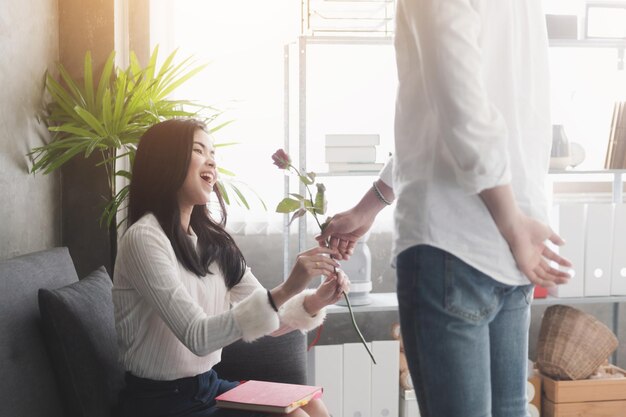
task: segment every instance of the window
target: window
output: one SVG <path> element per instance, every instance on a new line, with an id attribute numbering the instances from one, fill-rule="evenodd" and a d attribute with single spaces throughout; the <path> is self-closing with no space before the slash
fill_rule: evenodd
<path id="1" fill-rule="evenodd" d="M 251 212 L 233 205 L 229 209 L 229 224 L 234 231 L 241 232 L 252 233 L 268 231 L 278 233 L 282 231 L 282 216 L 274 212 L 275 205 L 283 198 L 282 174 L 271 162 L 271 154 L 284 144 L 284 45 L 295 42 L 300 32 L 300 2 L 296 0 L 274 0 L 270 1 L 246 0 L 213 1 L 199 0 L 152 0 L 150 4 L 150 38 L 152 47 L 159 45 L 161 58 L 179 47 L 179 57 L 194 56 L 198 62 L 209 63 L 208 67 L 177 92 L 180 98 L 191 99 L 227 110 L 223 118 L 235 122 L 216 133 L 217 142 L 239 142 L 240 145 L 218 149 L 218 163 L 233 171 L 261 195 L 268 206 L 266 213 L 255 200 Z M 345 129 L 354 129 L 349 133 L 379 133 L 387 146 L 379 148 L 379 160 L 384 161 L 392 142 L 395 83 L 395 65 L 392 45 L 386 45 L 383 49 L 345 46 L 330 49 L 312 48 L 308 70 L 309 148 L 309 169 L 319 172 L 328 170 L 323 161 L 324 134 L 329 133 L 347 133 Z M 354 179 L 346 178 L 323 178 L 327 186 L 330 205 L 329 210 L 335 212 L 346 209 L 356 202 L 372 181 L 372 177 Z M 359 73 L 359 64 L 368 65 L 367 72 Z M 297 79 L 290 87 L 292 93 L 297 90 Z M 341 125 L 344 119 L 350 121 L 351 125 Z M 290 105 L 297 108 L 297 100 Z M 372 52 L 381 55 L 372 57 Z"/>
<path id="2" fill-rule="evenodd" d="M 223 120 L 235 120 L 216 134 L 217 142 L 240 142 L 237 146 L 219 149 L 218 162 L 234 172 L 262 196 L 269 209 L 265 213 L 254 200 L 252 211 L 230 206 L 229 217 L 232 225 L 245 220 L 249 232 L 264 231 L 269 223 L 271 232 L 280 232 L 282 216 L 274 213 L 274 206 L 283 197 L 282 173 L 271 164 L 270 155 L 284 144 L 284 45 L 295 41 L 300 32 L 300 0 L 214 0 L 150 0 L 151 45 L 160 45 L 161 57 L 179 47 L 179 57 L 194 56 L 199 63 L 209 63 L 208 67 L 177 92 L 180 98 L 192 99 L 226 110 Z M 311 47 L 307 56 L 307 128 L 309 169 L 319 172 L 326 169 L 323 159 L 324 135 L 330 133 L 377 133 L 381 135 L 378 160 L 383 161 L 392 147 L 395 71 L 392 46 L 341 45 L 328 48 Z M 552 78 L 552 114 L 554 124 L 563 124 L 570 140 L 582 144 L 587 156 L 579 169 L 594 170 L 603 169 L 614 101 L 626 99 L 626 78 L 618 48 L 577 47 L 553 45 L 550 51 Z M 370 177 L 324 178 L 328 188 L 331 213 L 351 207 L 368 186 Z M 543 0 L 548 14 L 577 15 L 578 37 L 582 36 L 586 2 L 582 0 Z M 291 77 L 290 91 L 297 91 L 297 77 Z M 579 177 L 574 181 L 594 181 L 598 178 Z M 358 72 L 359 65 L 367 66 L 367 72 Z M 333 91 L 331 99 L 324 91 Z M 292 98 L 291 108 L 298 103 Z"/>
<path id="3" fill-rule="evenodd" d="M 269 1 L 245 0 L 212 1 L 200 0 L 152 0 L 150 4 L 150 46 L 159 45 L 161 58 L 178 47 L 178 58 L 193 56 L 198 63 L 208 63 L 206 69 L 177 91 L 180 98 L 191 99 L 225 110 L 222 121 L 231 120 L 235 121 L 215 134 L 218 143 L 237 142 L 241 144 L 218 149 L 218 163 L 232 171 L 263 197 L 269 211 L 265 213 L 254 197 L 248 199 L 255 209 L 249 212 L 234 205 L 229 208 L 229 223 L 234 229 L 245 219 L 255 231 L 272 218 L 279 224 L 274 229 L 279 232 L 282 216 L 273 212 L 275 205 L 282 197 L 282 174 L 271 164 L 271 154 L 278 148 L 283 146 L 283 44 L 293 40 L 300 30 L 299 14 L 300 6 L 297 0 L 275 0 Z"/>

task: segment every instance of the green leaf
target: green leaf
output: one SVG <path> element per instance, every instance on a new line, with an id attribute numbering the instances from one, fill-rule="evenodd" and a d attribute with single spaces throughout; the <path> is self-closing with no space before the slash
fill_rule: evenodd
<path id="1" fill-rule="evenodd" d="M 292 212 L 299 209 L 301 205 L 300 201 L 289 198 L 284 198 L 277 206 L 275 211 L 279 213 L 287 213 Z"/>
<path id="2" fill-rule="evenodd" d="M 288 225 L 291 225 L 293 221 L 297 218 L 301 217 L 305 215 L 307 211 L 306 210 L 301 208 L 294 213 L 289 221 Z"/>
<path id="3" fill-rule="evenodd" d="M 107 227 L 111 225 L 115 219 L 117 214 L 126 200 L 130 190 L 130 186 L 126 185 L 111 199 L 107 203 L 100 218 L 100 226 L 106 225 Z M 123 219 L 117 226 L 118 227 L 127 219 Z"/>
<path id="4" fill-rule="evenodd" d="M 102 137 L 106 135 L 106 131 L 102 125 L 103 122 L 99 120 L 87 110 L 79 106 L 75 106 L 74 111 L 81 117 L 83 121 L 99 135 Z"/>
<path id="5" fill-rule="evenodd" d="M 224 201 L 227 205 L 230 205 L 230 201 L 229 196 L 227 192 L 223 182 L 219 180 L 216 183 Z"/>
<path id="6" fill-rule="evenodd" d="M 229 121 L 224 122 L 217 126 L 209 129 L 209 133 L 214 133 L 219 130 L 227 126 L 233 122 L 233 120 L 229 120 Z M 223 144 L 219 146 L 228 146 L 227 144 Z"/>
<path id="7" fill-rule="evenodd" d="M 299 200 L 300 201 L 306 200 L 305 199 L 305 197 L 303 195 L 295 193 L 292 193 L 288 194 L 295 198 Z"/>
<path id="8" fill-rule="evenodd" d="M 231 183 L 230 186 L 234 191 L 239 199 L 239 200 L 249 211 L 250 207 L 246 199 L 242 193 L 237 186 Z"/>
<path id="9" fill-rule="evenodd" d="M 94 132 L 86 129 L 85 128 L 68 123 L 58 126 L 52 126 L 48 128 L 49 131 L 54 132 L 62 132 L 70 134 L 75 136 L 79 138 L 90 139 L 97 137 L 97 135 L 94 135 Z"/>
<path id="10" fill-rule="evenodd" d="M 83 150 L 77 147 L 75 148 L 71 148 L 64 152 L 59 156 L 57 156 L 54 160 L 50 161 L 44 171 L 44 174 L 48 174 L 59 168 L 70 159 L 82 151 Z"/>
<path id="11" fill-rule="evenodd" d="M 231 171 L 228 170 L 222 167 L 218 166 L 218 172 L 223 175 L 234 177 L 236 174 Z"/>
<path id="12" fill-rule="evenodd" d="M 255 190 L 248 187 L 249 191 L 253 193 L 257 198 L 261 204 L 264 210 L 267 211 L 267 207 L 265 203 L 258 193 Z"/>
<path id="13" fill-rule="evenodd" d="M 134 51 L 131 51 L 130 56 L 129 62 L 129 66 L 126 71 L 129 75 L 135 74 L 139 74 L 141 71 L 141 65 Z M 129 78 L 134 79 L 134 76 Z"/>
<path id="14" fill-rule="evenodd" d="M 125 96 L 127 89 L 127 78 L 126 74 L 122 71 L 117 79 L 115 84 L 117 91 L 114 108 L 113 119 L 113 123 L 112 127 L 114 131 L 118 131 L 122 126 L 126 124 L 125 121 L 122 121 L 122 116 L 124 109 L 125 101 L 126 97 Z M 115 146 L 119 146 L 121 144 L 116 143 Z"/>
<path id="15" fill-rule="evenodd" d="M 165 97 L 173 91 L 178 88 L 184 83 L 204 69 L 207 65 L 203 65 L 192 70 L 188 72 L 183 76 L 170 83 L 170 84 L 159 93 L 159 98 Z"/>
<path id="16" fill-rule="evenodd" d="M 325 214 L 327 209 L 327 203 L 325 197 L 325 186 L 321 183 L 316 184 L 317 192 L 315 198 L 315 205 L 314 203 L 315 214 Z"/>
<path id="17" fill-rule="evenodd" d="M 93 109 L 95 100 L 94 99 L 93 73 L 92 66 L 92 60 L 90 50 L 85 55 L 83 72 L 85 97 L 88 107 Z"/>
<path id="18" fill-rule="evenodd" d="M 310 179 L 307 175 L 299 175 L 299 177 L 300 181 L 306 185 L 310 185 L 314 183 L 314 181 Z"/>
<path id="19" fill-rule="evenodd" d="M 165 59 L 157 76 L 157 78 L 162 79 L 165 77 L 167 72 L 171 66 L 178 49 L 176 49 Z M 155 47 L 155 52 L 157 51 L 158 45 L 156 49 Z"/>
<path id="20" fill-rule="evenodd" d="M 47 90 L 51 95 L 54 101 L 52 104 L 57 104 L 66 112 L 64 113 L 70 117 L 72 117 L 75 113 L 72 108 L 76 105 L 74 98 L 53 78 L 48 74 L 46 78 L 46 86 Z"/>
<path id="21" fill-rule="evenodd" d="M 245 188 L 248 192 L 252 193 L 256 197 L 258 201 L 262 206 L 265 211 L 267 211 L 267 206 L 261 197 L 251 188 L 246 184 L 243 182 L 231 179 L 227 179 L 229 180 L 224 181 L 225 186 L 236 189 L 241 190 L 241 188 Z M 247 200 L 246 198 L 246 202 L 247 204 Z M 237 185 L 234 184 L 237 183 Z"/>
<path id="22" fill-rule="evenodd" d="M 69 73 L 64 67 L 63 65 L 59 64 L 58 66 L 58 70 L 63 80 L 69 89 L 69 91 L 72 95 L 74 100 L 82 106 L 87 108 L 87 104 L 80 89 L 77 84 L 72 78 Z"/>
<path id="23" fill-rule="evenodd" d="M 226 143 L 217 143 L 214 145 L 216 148 L 225 147 L 236 145 L 242 144 L 239 142 L 228 142 Z"/>
<path id="24" fill-rule="evenodd" d="M 159 48 L 159 45 L 156 45 L 151 55 L 148 63 L 145 69 L 144 68 L 145 76 L 146 76 L 148 80 L 152 80 L 154 77 L 154 72 L 156 67 Z M 171 54 L 172 56 L 176 54 L 176 50 Z"/>
<path id="25" fill-rule="evenodd" d="M 111 93 L 110 89 L 106 89 L 104 95 L 102 102 L 102 122 L 104 126 L 107 130 L 111 129 L 113 122 L 113 111 L 111 107 Z"/>
<path id="26" fill-rule="evenodd" d="M 126 170 L 119 170 L 114 174 L 117 176 L 121 176 L 129 180 L 131 180 L 132 176 L 131 172 Z"/>
<path id="27" fill-rule="evenodd" d="M 115 51 L 112 51 L 109 55 L 106 61 L 101 74 L 96 94 L 95 103 L 96 108 L 99 109 L 101 105 L 104 95 L 105 90 L 110 87 L 110 83 L 111 77 L 113 71 L 114 63 Z"/>

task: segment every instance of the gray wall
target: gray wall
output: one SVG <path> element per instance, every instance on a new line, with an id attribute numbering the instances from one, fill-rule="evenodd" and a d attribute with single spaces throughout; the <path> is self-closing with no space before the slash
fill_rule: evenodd
<path id="1" fill-rule="evenodd" d="M 0 0 L 0 199 L 0 260 L 18 255 L 51 247 L 60 244 L 60 194 L 58 174 L 34 176 L 28 173 L 30 163 L 25 155 L 31 147 L 41 145 L 47 138 L 47 132 L 36 116 L 42 106 L 44 72 L 56 62 L 59 54 L 57 0 Z"/>
<path id="2" fill-rule="evenodd" d="M 236 235 L 235 239 L 240 246 L 248 263 L 259 280 L 268 287 L 277 285 L 282 279 L 282 235 L 262 235 L 250 236 Z M 391 242 L 391 233 L 380 233 L 371 235 L 368 242 L 372 255 L 372 270 L 373 292 L 395 292 L 395 272 L 389 265 Z M 380 313 L 356 313 L 356 319 L 366 340 L 391 340 L 390 329 L 392 324 L 398 321 L 397 311 Z M 331 344 L 353 342 L 358 342 L 358 338 L 353 330 L 348 314 L 333 314 L 327 318 L 318 344 Z M 529 355 L 531 359 L 535 359 L 535 351 L 543 313 L 547 306 L 532 306 L 531 311 L 531 323 L 530 332 Z M 593 315 L 611 328 L 613 304 L 590 304 L 573 306 Z M 619 334 L 620 344 L 618 348 L 618 365 L 625 366 L 626 360 L 626 306 L 621 305 Z M 316 242 L 309 236 L 309 246 L 313 246 Z M 308 340 L 312 340 L 314 335 L 310 334 Z M 295 248 L 290 252 L 295 254 Z"/>
<path id="3" fill-rule="evenodd" d="M 25 155 L 33 147 L 41 145 L 50 139 L 45 127 L 36 117 L 43 107 L 44 91 L 44 73 L 48 68 L 56 76 L 56 63 L 60 61 L 74 78 L 82 77 L 84 56 L 87 50 L 91 50 L 96 81 L 101 67 L 114 47 L 114 2 L 110 0 L 31 0 L 0 0 L 0 196 L 0 259 L 61 245 L 68 246 L 80 277 L 102 264 L 111 269 L 116 237 L 106 228 L 99 227 L 99 219 L 108 190 L 104 169 L 93 167 L 93 161 L 76 158 L 65 165 L 61 173 L 28 175 L 30 163 Z M 146 26 L 140 17 L 147 18 L 147 0 L 137 0 L 132 7 L 138 16 L 132 21 L 131 39 L 133 47 L 142 58 L 147 54 L 138 47 L 145 41 Z"/>

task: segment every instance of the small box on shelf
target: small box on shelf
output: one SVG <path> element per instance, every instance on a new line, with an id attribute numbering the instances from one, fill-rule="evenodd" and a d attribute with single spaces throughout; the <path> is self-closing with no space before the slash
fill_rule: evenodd
<path id="1" fill-rule="evenodd" d="M 595 203 L 587 205 L 586 227 L 585 238 L 584 285 L 584 296 L 608 296 L 611 292 L 611 265 L 613 233 L 613 206 L 609 204 Z"/>
<path id="2" fill-rule="evenodd" d="M 582 297 L 584 293 L 585 236 L 586 207 L 584 203 L 562 203 L 554 206 L 551 215 L 550 223 L 555 232 L 561 236 L 568 244 L 557 248 L 560 255 L 568 259 L 572 262 L 573 266 L 570 272 L 571 277 L 568 283 L 549 288 L 549 294 L 555 297 Z"/>
<path id="3" fill-rule="evenodd" d="M 622 378 L 592 379 L 578 380 L 574 381 L 568 380 L 555 380 L 542 374 L 542 417 L 573 417 L 577 416 L 598 417 L 623 417 L 626 413 L 626 371 L 611 365 L 607 368 L 607 373 L 618 376 L 621 374 Z"/>
<path id="4" fill-rule="evenodd" d="M 325 147 L 349 147 L 372 146 L 376 146 L 380 144 L 380 135 L 376 134 L 327 134 L 325 137 Z"/>
<path id="5" fill-rule="evenodd" d="M 578 29 L 579 23 L 577 15 L 568 15 L 546 14 L 546 23 L 549 39 L 578 39 Z"/>
<path id="6" fill-rule="evenodd" d="M 406 390 L 402 389 L 400 397 L 400 407 L 399 417 L 420 417 L 419 407 L 418 406 L 415 391 L 413 390 Z"/>
<path id="7" fill-rule="evenodd" d="M 542 299 L 547 298 L 548 294 L 548 289 L 537 285 L 536 287 L 535 285 L 533 297 L 535 299 Z"/>
<path id="8" fill-rule="evenodd" d="M 325 152 L 325 162 L 330 163 L 372 163 L 376 162 L 376 146 L 353 146 L 351 147 L 326 147 Z"/>
<path id="9" fill-rule="evenodd" d="M 626 204 L 616 204 L 614 208 L 614 233 L 612 253 L 612 265 L 611 270 L 612 274 L 611 289 L 611 295 L 626 295 L 626 256 L 623 255 L 626 254 Z"/>

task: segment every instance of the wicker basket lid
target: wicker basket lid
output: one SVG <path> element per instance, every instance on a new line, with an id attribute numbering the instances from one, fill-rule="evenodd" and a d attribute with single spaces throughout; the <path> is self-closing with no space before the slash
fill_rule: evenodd
<path id="1" fill-rule="evenodd" d="M 617 348 L 618 340 L 608 327 L 592 316 L 575 308 L 563 305 L 556 305 L 548 308 L 545 312 L 541 325 L 537 349 L 537 366 L 542 373 L 556 379 L 568 379 L 575 380 L 588 378 Z"/>

